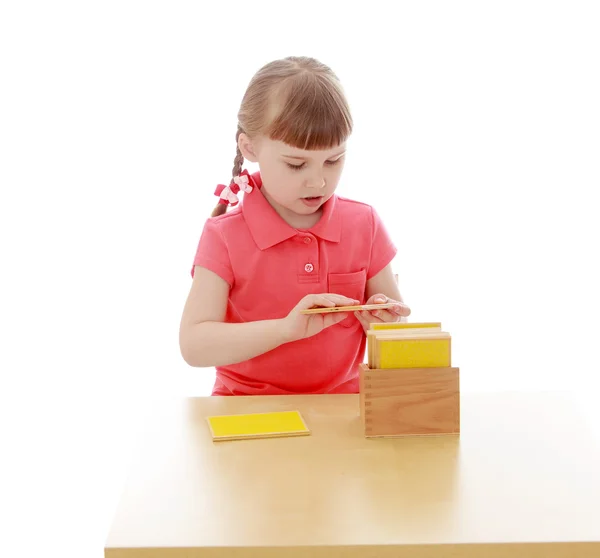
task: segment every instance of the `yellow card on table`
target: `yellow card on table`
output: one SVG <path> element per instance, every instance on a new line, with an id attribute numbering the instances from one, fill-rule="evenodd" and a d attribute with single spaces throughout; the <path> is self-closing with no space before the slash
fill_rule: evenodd
<path id="1" fill-rule="evenodd" d="M 309 435 L 310 431 L 306 425 L 299 411 L 283 411 L 276 412 L 213 416 L 207 418 L 211 432 L 214 441 L 243 439 L 250 438 L 262 438 Z"/>

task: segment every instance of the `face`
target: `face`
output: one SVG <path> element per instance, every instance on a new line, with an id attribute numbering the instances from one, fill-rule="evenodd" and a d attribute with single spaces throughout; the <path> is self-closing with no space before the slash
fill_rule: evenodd
<path id="1" fill-rule="evenodd" d="M 315 224 L 320 217 L 322 205 L 332 196 L 336 189 L 343 169 L 346 147 L 345 143 L 331 149 L 311 151 L 299 149 L 263 136 L 252 139 L 241 133 L 239 140 L 240 149 L 245 158 L 259 164 L 263 184 L 262 190 L 265 197 L 283 219 L 296 228 L 307 228 Z"/>

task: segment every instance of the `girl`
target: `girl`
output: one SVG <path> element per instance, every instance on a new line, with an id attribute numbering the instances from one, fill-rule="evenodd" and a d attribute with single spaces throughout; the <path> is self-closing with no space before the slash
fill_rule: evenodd
<path id="1" fill-rule="evenodd" d="M 346 144 L 352 130 L 352 118 L 339 81 L 330 68 L 312 58 L 290 57 L 267 64 L 251 80 L 238 113 L 237 149 L 230 186 L 219 185 L 215 191 L 220 200 L 203 230 L 192 267 L 193 280 L 181 321 L 180 344 L 182 356 L 191 367 L 217 367 L 213 395 L 295 394 L 306 393 L 356 393 L 358 389 L 358 366 L 363 360 L 366 341 L 365 331 L 373 321 L 397 321 L 411 313 L 403 303 L 390 264 L 397 251 L 373 207 L 335 195 L 342 171 Z M 303 314 L 299 311 L 317 306 L 327 307 L 380 302 L 397 302 L 392 309 L 357 313 Z M 244 159 L 257 163 L 260 170 L 252 175 L 242 168 Z M 238 203 L 241 190 L 245 192 L 242 203 Z M 236 207 L 227 213 L 228 204 Z"/>

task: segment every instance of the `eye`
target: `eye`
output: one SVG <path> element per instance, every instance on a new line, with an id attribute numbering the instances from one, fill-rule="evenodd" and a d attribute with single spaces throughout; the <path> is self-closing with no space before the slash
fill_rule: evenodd
<path id="1" fill-rule="evenodd" d="M 305 163 L 303 163 L 299 165 L 294 165 L 286 162 L 286 164 L 290 169 L 298 171 L 305 167 Z M 343 157 L 341 157 L 334 161 L 329 160 L 324 163 L 328 166 L 334 166 L 338 164 L 342 161 Z"/>

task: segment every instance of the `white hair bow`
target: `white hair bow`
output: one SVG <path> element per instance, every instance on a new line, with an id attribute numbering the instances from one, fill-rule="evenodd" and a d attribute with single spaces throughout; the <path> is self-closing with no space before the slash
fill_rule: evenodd
<path id="1" fill-rule="evenodd" d="M 236 194 L 232 192 L 231 188 L 229 186 L 225 186 L 221 192 L 219 196 L 222 199 L 233 205 L 238 203 L 239 200 L 237 195 Z"/>
<path id="2" fill-rule="evenodd" d="M 249 186 L 249 180 L 247 175 L 241 175 L 233 178 L 234 183 L 238 185 L 240 189 L 246 193 L 251 193 L 253 188 L 250 184 Z"/>
<path id="3" fill-rule="evenodd" d="M 234 177 L 231 185 L 227 186 L 220 184 L 215 191 L 215 194 L 219 196 L 221 203 L 235 205 L 240 202 L 237 193 L 241 190 L 247 193 L 251 193 L 254 187 L 250 184 L 250 180 L 247 171 L 243 171 L 241 175 Z"/>

